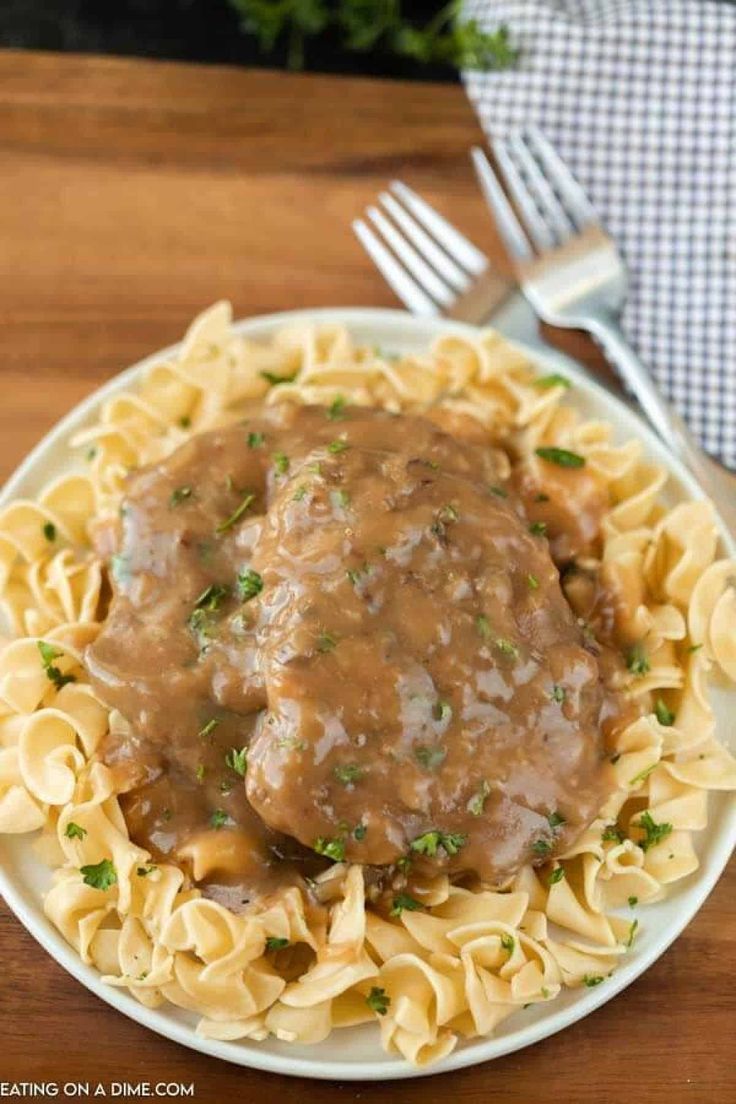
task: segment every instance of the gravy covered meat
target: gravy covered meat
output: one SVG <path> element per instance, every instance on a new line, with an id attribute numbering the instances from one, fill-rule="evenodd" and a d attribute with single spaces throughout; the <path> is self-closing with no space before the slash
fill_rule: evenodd
<path id="1" fill-rule="evenodd" d="M 564 476 L 564 507 L 555 514 L 553 473 L 548 494 L 541 492 L 539 464 L 503 485 L 490 447 L 448 435 L 429 419 L 337 405 L 329 409 L 282 404 L 257 411 L 246 423 L 195 436 L 165 460 L 131 475 L 114 544 L 114 592 L 105 626 L 87 656 L 96 691 L 125 718 L 108 738 L 102 753 L 126 790 L 122 800 L 132 837 L 156 853 L 189 862 L 194 879 L 244 902 L 341 859 L 378 867 L 441 868 L 500 884 L 527 861 L 542 862 L 559 853 L 594 817 L 607 793 L 606 738 L 619 712 L 610 662 L 566 602 L 544 530 L 548 526 L 562 561 L 595 532 L 606 504 L 592 474 L 584 473 L 584 504 L 567 523 L 575 473 Z M 534 522 L 532 505 L 541 499 L 545 519 Z"/>

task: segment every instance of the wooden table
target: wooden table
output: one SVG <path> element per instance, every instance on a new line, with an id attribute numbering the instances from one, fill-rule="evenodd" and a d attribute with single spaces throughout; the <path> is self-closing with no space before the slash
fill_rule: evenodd
<path id="1" fill-rule="evenodd" d="M 349 221 L 394 174 L 407 179 L 492 254 L 498 248 L 472 178 L 466 150 L 482 138 L 460 87 L 369 80 L 291 76 L 259 71 L 24 53 L 0 53 L 0 147 L 3 183 L 0 222 L 1 347 L 0 474 L 4 479 L 26 452 L 65 411 L 120 368 L 179 337 L 192 314 L 220 296 L 232 299 L 237 317 L 295 306 L 396 304 L 348 231 Z M 241 1069 L 184 1049 L 143 1029 L 99 1001 L 44 954 L 6 908 L 0 914 L 3 974 L 0 986 L 3 1080 L 194 1081 L 197 1101 L 252 1100 L 275 1093 L 282 1102 L 480 1101 L 647 1104 L 736 1100 L 732 1046 L 735 998 L 736 871 L 732 868 L 676 945 L 626 992 L 582 1022 L 535 1047 L 483 1066 L 422 1081 L 383 1084 L 316 1083 Z M 601 361 L 580 335 L 567 335 L 566 348 L 595 366 Z"/>

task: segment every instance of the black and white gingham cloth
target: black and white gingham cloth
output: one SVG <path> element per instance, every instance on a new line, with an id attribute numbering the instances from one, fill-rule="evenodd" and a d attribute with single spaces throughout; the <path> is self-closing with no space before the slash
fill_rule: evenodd
<path id="1" fill-rule="evenodd" d="M 499 135 L 530 122 L 540 125 L 580 181 L 625 255 L 632 289 L 623 322 L 631 342 L 708 451 L 736 468 L 736 4 L 727 0 L 465 0 L 464 18 L 476 18 L 486 31 L 506 23 L 522 55 L 516 68 L 498 73 L 465 72 L 466 89 L 487 135 Z"/>

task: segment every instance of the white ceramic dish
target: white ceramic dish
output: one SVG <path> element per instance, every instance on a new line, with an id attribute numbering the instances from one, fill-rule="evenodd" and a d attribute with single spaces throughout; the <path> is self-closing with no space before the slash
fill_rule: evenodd
<path id="1" fill-rule="evenodd" d="M 194 1031 L 195 1017 L 169 1005 L 150 1011 L 122 990 L 102 985 L 95 970 L 84 965 L 42 913 L 41 897 L 51 877 L 33 853 L 30 836 L 0 837 L 0 891 L 13 911 L 42 947 L 79 981 L 116 1009 L 147 1027 L 182 1044 L 220 1059 L 279 1073 L 337 1080 L 378 1080 L 414 1077 L 457 1069 L 497 1057 L 537 1042 L 582 1018 L 619 993 L 657 959 L 694 916 L 713 887 L 736 844 L 736 805 L 725 795 L 711 794 L 708 830 L 695 836 L 702 865 L 694 875 L 681 882 L 667 900 L 640 910 L 641 929 L 635 948 L 614 975 L 598 988 L 567 991 L 548 1005 L 537 1005 L 504 1022 L 492 1039 L 466 1042 L 440 1063 L 419 1071 L 381 1050 L 375 1025 L 339 1031 L 315 1047 L 296 1047 L 270 1039 L 264 1042 L 220 1042 L 200 1038 Z M 526 337 L 527 351 L 543 373 L 562 370 L 575 382 L 574 401 L 585 414 L 611 421 L 619 438 L 639 437 L 651 457 L 671 471 L 667 493 L 671 502 L 700 496 L 696 484 L 643 423 L 626 406 L 590 380 L 579 366 L 536 342 L 527 310 L 518 301 L 496 324 L 511 338 Z M 238 324 L 239 331 L 260 338 L 286 323 L 302 317 L 345 325 L 362 341 L 396 351 L 424 348 L 440 331 L 470 332 L 469 326 L 437 320 L 418 319 L 398 311 L 350 309 L 290 312 L 258 318 Z M 77 430 L 94 420 L 101 402 L 132 384 L 139 373 L 174 351 L 168 348 L 120 374 L 81 403 L 47 435 L 20 466 L 0 495 L 0 505 L 17 496 L 33 496 L 48 479 L 73 465 L 68 441 Z M 720 738 L 727 743 L 728 717 L 736 715 L 736 691 L 714 694 Z M 726 550 L 733 555 L 736 549 L 724 539 Z"/>

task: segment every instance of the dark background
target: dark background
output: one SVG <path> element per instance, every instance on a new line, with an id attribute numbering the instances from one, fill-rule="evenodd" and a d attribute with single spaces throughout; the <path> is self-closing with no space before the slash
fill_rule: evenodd
<path id="1" fill-rule="evenodd" d="M 263 54 L 255 37 L 242 31 L 238 14 L 225 0 L 0 0 L 0 47 L 140 56 L 253 66 L 286 67 L 287 45 L 280 41 L 272 53 Z M 361 53 L 344 51 L 337 34 L 329 31 L 307 42 L 304 69 L 336 73 L 368 74 L 419 79 L 458 80 L 456 70 L 449 65 L 418 62 L 396 56 L 383 47 Z M 443 2 L 404 0 L 401 13 L 419 25 L 427 21 L 445 6 Z"/>

